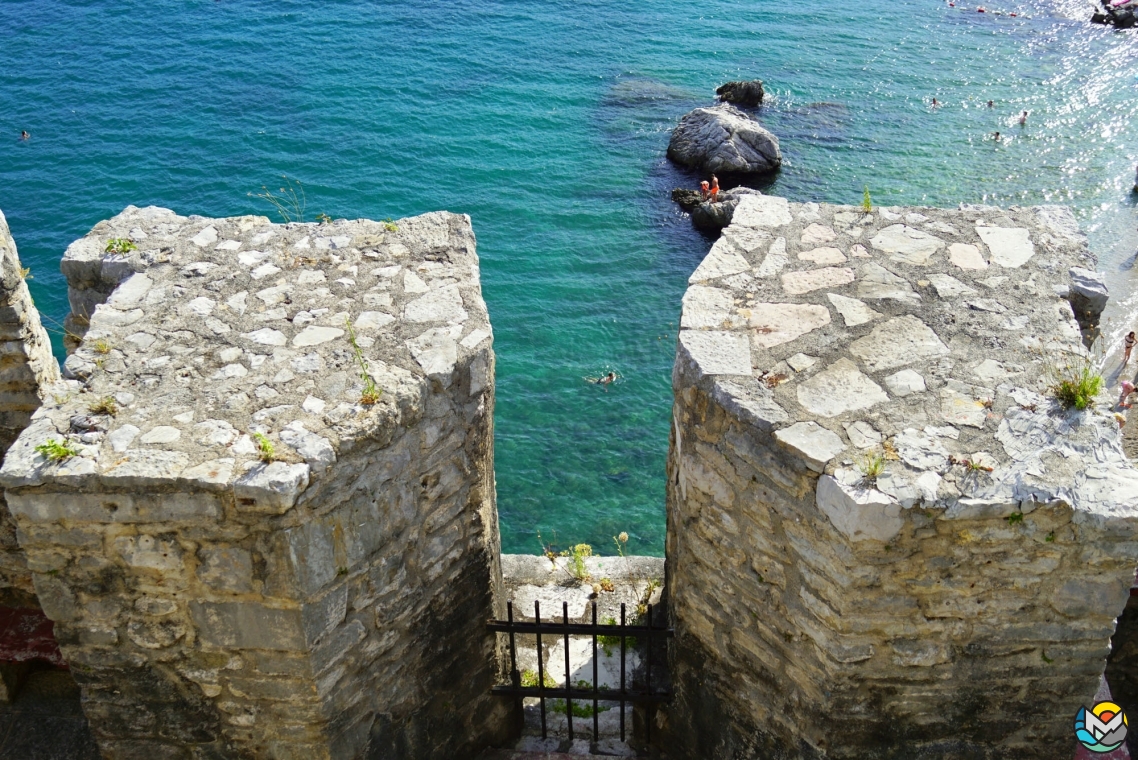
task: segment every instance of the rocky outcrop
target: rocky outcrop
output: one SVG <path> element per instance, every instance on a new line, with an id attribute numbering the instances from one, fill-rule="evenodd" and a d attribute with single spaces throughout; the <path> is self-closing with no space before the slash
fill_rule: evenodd
<path id="1" fill-rule="evenodd" d="M 1102 273 L 1074 266 L 1070 271 L 1070 285 L 1067 297 L 1078 322 L 1084 330 L 1090 330 L 1098 325 L 1109 298 L 1109 293 Z"/>
<path id="2" fill-rule="evenodd" d="M 672 199 L 690 214 L 693 225 L 698 229 L 713 232 L 717 232 L 730 224 L 736 207 L 741 199 L 748 195 L 762 195 L 760 191 L 745 187 L 739 187 L 720 192 L 720 200 L 713 203 L 702 199 L 700 192 L 679 188 L 673 190 Z"/>
<path id="3" fill-rule="evenodd" d="M 680 165 L 703 172 L 727 175 L 751 175 L 771 173 L 780 167 L 782 159 L 778 138 L 760 125 L 755 118 L 728 104 L 695 109 L 684 116 L 672 134 L 667 153 L 669 158 Z"/>
<path id="4" fill-rule="evenodd" d="M 734 81 L 725 83 L 716 89 L 716 93 L 721 101 L 752 109 L 762 104 L 765 94 L 762 80 L 751 80 L 749 81 Z"/>
<path id="5" fill-rule="evenodd" d="M 690 279 L 683 303 L 674 376 L 673 432 L 668 464 L 667 581 L 676 637 L 672 665 L 676 695 L 668 708 L 669 758 L 770 757 L 900 760 L 917 757 L 1057 758 L 1070 740 L 1072 715 L 1098 688 L 1116 618 L 1124 610 L 1138 555 L 1138 474 L 1120 449 L 1120 431 L 1105 393 L 1092 410 L 1065 409 L 1049 390 L 1046 357 L 1085 356 L 1070 305 L 1058 294 L 1091 259 L 1084 240 L 1066 233 L 1072 216 L 1056 208 L 862 208 L 792 203 L 772 196 L 747 196 L 736 207 L 733 220 Z"/>
<path id="6" fill-rule="evenodd" d="M 494 354 L 469 217 L 437 212 L 386 224 L 363 220 L 275 226 L 262 216 L 210 219 L 131 207 L 68 249 L 73 301 L 89 319 L 87 334 L 67 362 L 68 373 L 9 451 L 0 474 L 42 605 L 84 694 L 84 709 L 105 757 L 471 758 L 508 728 L 508 704 L 488 693 L 497 673 L 496 640 L 484 621 L 501 614 L 498 532 L 493 477 Z M 108 261 L 103 253 L 114 239 L 132 239 L 137 257 Z"/>

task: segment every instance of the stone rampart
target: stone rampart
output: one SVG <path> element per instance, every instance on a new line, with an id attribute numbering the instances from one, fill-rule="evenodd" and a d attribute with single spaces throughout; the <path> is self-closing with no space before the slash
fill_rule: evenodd
<path id="1" fill-rule="evenodd" d="M 13 446 L 0 473 L 41 600 L 83 693 L 86 714 L 107 758 L 447 758 L 472 756 L 501 730 L 508 705 L 488 695 L 498 669 L 496 641 L 483 624 L 500 611 L 501 582 L 493 473 L 494 354 L 468 217 L 438 212 L 385 224 L 367 221 L 274 225 L 262 217 L 186 218 L 164 209 L 130 207 L 70 247 L 63 265 L 86 335 L 64 365 L 67 375 Z M 106 254 L 109 240 L 130 239 L 135 250 Z"/>
<path id="2" fill-rule="evenodd" d="M 4 216 L 0 212 L 0 457 L 28 424 L 42 401 L 46 388 L 59 380 L 59 369 L 52 355 L 49 338 L 32 303 L 26 282 L 28 271 L 23 268 Z M 33 600 L 32 577 L 16 539 L 16 525 L 2 496 L 0 496 L 0 604 L 27 604 Z"/>
<path id="3" fill-rule="evenodd" d="M 677 638 L 672 664 L 677 696 L 667 716 L 670 752 L 689 758 L 1070 757 L 1073 715 L 1094 694 L 1138 559 L 1138 477 L 1122 454 L 1118 424 L 1104 395 L 1090 410 L 1065 409 L 1048 390 L 1064 364 L 1081 367 L 1086 357 L 1066 295 L 1073 268 L 1094 266 L 1071 215 L 1061 208 L 876 209 L 789 203 L 778 197 L 746 196 L 723 235 L 691 278 L 684 302 L 674 375 L 674 422 L 668 473 L 667 585 Z"/>

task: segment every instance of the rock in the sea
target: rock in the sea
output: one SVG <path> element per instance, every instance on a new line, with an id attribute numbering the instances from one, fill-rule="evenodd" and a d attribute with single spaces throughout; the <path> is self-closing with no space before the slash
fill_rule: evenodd
<path id="1" fill-rule="evenodd" d="M 672 199 L 691 215 L 695 228 L 717 232 L 731 223 L 734 211 L 742 197 L 753 194 L 761 195 L 760 191 L 745 187 L 737 187 L 732 189 L 720 192 L 718 201 L 713 203 L 703 200 L 699 191 L 682 188 L 677 188 L 672 191 Z"/>
<path id="2" fill-rule="evenodd" d="M 684 116 L 674 131 L 670 141 L 667 154 L 670 159 L 687 167 L 710 173 L 735 174 L 764 174 L 778 169 L 781 164 L 781 154 L 778 138 L 760 125 L 756 119 L 727 103 L 713 107 L 695 109 Z"/>
<path id="3" fill-rule="evenodd" d="M 672 200 L 682 207 L 686 211 L 692 211 L 704 202 L 701 192 L 698 190 L 693 190 L 685 188 L 674 188 L 671 195 Z"/>
<path id="4" fill-rule="evenodd" d="M 716 89 L 716 93 L 721 101 L 751 108 L 755 107 L 761 104 L 765 95 L 762 80 L 751 80 L 749 81 L 734 81 L 725 83 Z"/>

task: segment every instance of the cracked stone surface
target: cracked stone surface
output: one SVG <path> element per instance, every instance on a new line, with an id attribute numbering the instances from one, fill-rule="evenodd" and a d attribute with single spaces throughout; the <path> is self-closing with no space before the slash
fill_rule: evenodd
<path id="1" fill-rule="evenodd" d="M 140 737 L 164 757 L 234 753 L 314 757 L 362 754 L 368 730 L 345 736 L 336 728 L 385 712 L 401 725 L 443 726 L 460 715 L 486 714 L 485 724 L 437 733 L 437 757 L 468 754 L 457 742 L 495 734 L 506 710 L 483 687 L 494 670 L 494 635 L 479 633 L 496 610 L 498 535 L 492 473 L 493 337 L 481 293 L 474 235 L 468 217 L 438 211 L 388 224 L 364 220 L 278 225 L 256 216 L 214 219 L 130 206 L 70 246 L 62 263 L 81 340 L 0 470 L 39 597 L 85 694 L 85 709 L 105 756 L 126 756 Z M 436 678 L 452 684 L 450 708 L 434 708 L 420 686 Z M 416 624 L 426 607 L 456 611 L 449 625 L 425 631 Z M 117 719 L 115 714 L 161 715 L 164 728 Z M 35 448 L 53 440 L 72 455 L 53 461 Z M 136 249 L 125 255 L 105 252 L 114 237 L 132 240 Z M 428 661 L 407 654 L 426 646 L 455 656 Z"/>
<path id="2" fill-rule="evenodd" d="M 720 266 L 703 268 L 698 286 L 715 295 L 685 298 L 674 373 L 674 429 L 669 461 L 669 590 L 677 623 L 676 706 L 685 715 L 706 715 L 683 730 L 726 756 L 751 752 L 735 738 L 773 731 L 769 754 L 823 740 L 826 757 L 858 758 L 882 751 L 880 736 L 906 735 L 897 757 L 952 744 L 966 754 L 1045 757 L 995 725 L 1022 709 L 1035 714 L 1033 746 L 1060 746 L 1081 696 L 1095 693 L 1115 619 L 1124 606 L 1138 556 L 1138 475 L 1122 452 L 1120 430 L 1106 393 L 1088 411 L 1064 410 L 1050 392 L 1046 357 L 1087 357 L 1067 293 L 1088 291 L 1095 263 L 1069 211 L 1058 207 L 879 208 L 868 214 L 857 207 L 794 203 L 751 196 L 742 199 L 733 217 L 764 237 L 749 249 L 735 244 L 735 222 L 715 245 L 731 249 L 731 276 L 711 276 Z M 973 723 L 943 709 L 978 692 L 1020 695 Z M 809 722 L 792 719 L 803 693 L 829 695 Z M 879 687 L 893 695 L 885 706 L 871 706 L 863 695 Z M 763 609 L 741 627 L 731 610 Z M 1091 594 L 1097 605 L 1075 604 L 1073 594 Z M 738 694 L 749 694 L 746 711 L 738 709 Z"/>

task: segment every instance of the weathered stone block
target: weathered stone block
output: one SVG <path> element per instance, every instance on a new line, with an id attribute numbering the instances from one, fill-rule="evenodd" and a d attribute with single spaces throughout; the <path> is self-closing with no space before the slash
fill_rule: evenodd
<path id="1" fill-rule="evenodd" d="M 213 220 L 131 207 L 70 247 L 63 263 L 74 310 L 68 321 L 83 338 L 65 364 L 69 378 L 16 441 L 0 470 L 40 594 L 84 692 L 90 720 L 107 756 L 360 758 L 382 756 L 372 725 L 384 714 L 416 736 L 409 758 L 473 757 L 508 729 L 508 703 L 488 694 L 498 668 L 495 639 L 483 623 L 500 612 L 497 526 L 492 473 L 493 352 L 469 219 L 440 212 L 385 225 L 366 221 L 273 225 L 260 216 Z M 30 360 L 29 342 L 0 341 L 0 373 Z M 34 407 L 23 388 L 0 387 L 0 413 L 5 403 Z M 125 256 L 105 251 L 110 238 L 129 238 L 138 249 Z M 70 450 L 55 459 L 35 450 L 49 440 Z"/>
<path id="2" fill-rule="evenodd" d="M 1118 423 L 1099 407 L 1083 412 L 1063 409 L 1049 393 L 1045 356 L 1084 356 L 1078 326 L 1060 293 L 1071 291 L 1070 277 L 1093 260 L 1063 209 L 856 209 L 744 196 L 723 239 L 760 228 L 767 234 L 726 259 L 714 247 L 685 296 L 674 373 L 673 439 L 668 466 L 668 606 L 678 635 L 672 659 L 676 698 L 668 708 L 666 739 L 668 756 L 826 758 L 994 757 L 1053 758 L 1069 747 L 1070 718 L 1097 690 L 1113 621 L 1125 604 L 1137 561 L 1130 545 L 1138 527 L 1138 475 L 1121 453 Z M 808 329 L 773 329 L 764 318 L 812 313 Z"/>

